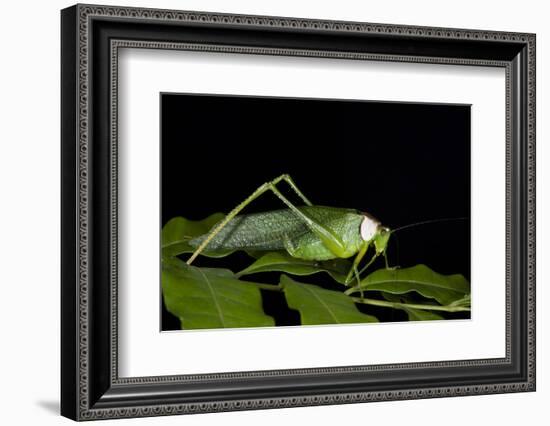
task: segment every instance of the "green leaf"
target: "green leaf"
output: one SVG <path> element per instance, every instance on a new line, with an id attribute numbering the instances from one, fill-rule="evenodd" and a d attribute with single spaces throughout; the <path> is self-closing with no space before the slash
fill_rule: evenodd
<path id="1" fill-rule="evenodd" d="M 183 217 L 176 217 L 167 222 L 162 231 L 162 258 L 173 257 L 182 254 L 195 252 L 196 248 L 189 245 L 189 241 L 194 238 L 208 233 L 212 228 L 216 224 L 226 216 L 222 213 L 215 213 L 202 220 L 198 221 L 189 220 Z M 210 250 L 207 248 L 201 252 L 201 255 L 213 258 L 219 258 L 227 256 L 239 250 L 237 249 L 224 249 Z M 244 250 L 250 257 L 258 258 L 260 254 L 252 250 Z"/>
<path id="2" fill-rule="evenodd" d="M 436 300 L 442 305 L 447 305 L 459 299 L 463 298 L 470 293 L 470 284 L 461 274 L 449 275 L 443 275 L 435 272 L 426 266 L 421 264 L 413 267 L 401 269 L 380 269 L 372 273 L 362 280 L 360 287 L 363 291 L 376 290 L 394 294 L 401 294 L 414 291 L 427 298 L 431 298 Z M 359 286 L 345 292 L 348 294 L 352 292 L 356 294 L 359 290 Z"/>
<path id="3" fill-rule="evenodd" d="M 416 309 L 401 307 L 396 307 L 396 309 L 401 309 L 407 314 L 409 321 L 421 321 L 440 320 L 444 320 L 444 317 L 432 311 L 426 310 Z M 382 293 L 383 297 L 387 300 L 393 302 L 404 304 L 416 303 L 406 296 L 400 295 L 396 295 L 389 293 Z"/>
<path id="4" fill-rule="evenodd" d="M 415 309 L 405 309 L 406 314 L 407 313 L 409 321 L 427 321 L 440 320 L 444 320 L 444 317 L 432 311 L 423 310 Z"/>
<path id="5" fill-rule="evenodd" d="M 243 281 L 239 281 L 232 272 L 226 269 L 208 268 L 200 268 L 189 266 L 184 262 L 176 258 L 163 261 L 162 276 L 162 283 L 164 299 L 167 310 L 180 319 L 181 329 L 229 328 L 271 326 L 275 325 L 273 317 L 264 314 L 260 289 L 269 286 Z"/>
<path id="6" fill-rule="evenodd" d="M 322 288 L 314 285 L 297 282 L 282 274 L 280 283 L 286 298 L 289 307 L 299 311 L 302 325 L 338 324 L 349 323 L 356 323 L 377 322 L 378 320 L 373 316 L 361 313 L 351 298 L 340 292 L 328 290 Z"/>
<path id="7" fill-rule="evenodd" d="M 448 306 L 459 307 L 465 307 L 470 308 L 471 304 L 471 296 L 469 293 L 462 298 L 454 301 Z"/>
<path id="8" fill-rule="evenodd" d="M 249 266 L 237 274 L 238 277 L 261 272 L 273 272 L 271 271 L 285 272 L 293 275 L 302 276 L 323 272 L 329 273 L 333 279 L 342 284 L 344 284 L 347 274 L 351 267 L 351 263 L 343 259 L 339 259 L 328 261 L 311 261 L 294 258 L 285 252 L 269 252 L 261 257 Z"/>
<path id="9" fill-rule="evenodd" d="M 176 217 L 167 222 L 162 231 L 162 251 L 163 257 L 170 256 L 175 256 L 179 254 L 195 252 L 195 248 L 190 246 L 188 243 L 191 239 L 206 233 L 218 222 L 225 216 L 221 213 L 216 213 L 200 221 L 194 221 L 181 217 Z M 212 257 L 220 257 L 226 254 L 221 253 L 216 256 L 215 252 Z"/>

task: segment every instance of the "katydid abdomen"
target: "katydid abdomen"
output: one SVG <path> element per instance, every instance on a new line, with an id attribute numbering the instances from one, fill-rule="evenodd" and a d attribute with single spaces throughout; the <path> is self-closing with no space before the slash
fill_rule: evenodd
<path id="1" fill-rule="evenodd" d="M 215 250 L 236 249 L 261 251 L 278 250 L 286 250 L 292 257 L 309 260 L 329 260 L 337 257 L 346 258 L 355 255 L 364 243 L 360 231 L 362 223 L 366 217 L 356 210 L 321 206 L 300 206 L 299 210 L 314 221 L 321 224 L 344 244 L 344 252 L 337 256 L 331 251 L 315 233 L 311 231 L 301 218 L 289 209 L 276 210 L 267 212 L 242 215 L 237 215 L 226 224 L 211 240 L 208 244 L 208 250 Z M 193 239 L 188 243 L 193 247 L 198 247 L 207 238 L 207 234 Z"/>

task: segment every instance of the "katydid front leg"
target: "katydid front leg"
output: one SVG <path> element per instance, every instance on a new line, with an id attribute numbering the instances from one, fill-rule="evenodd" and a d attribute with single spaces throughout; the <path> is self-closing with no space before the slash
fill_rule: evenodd
<path id="1" fill-rule="evenodd" d="M 378 257 L 381 253 L 383 256 L 385 261 L 385 265 L 386 269 L 393 270 L 399 268 L 396 266 L 390 268 L 387 256 L 387 250 L 380 252 L 376 252 L 369 261 L 359 272 L 355 272 L 356 275 L 360 276 Z M 351 275 L 352 271 L 350 270 L 346 279 L 345 284 L 348 285 L 351 279 Z M 356 263 L 359 253 L 354 262 L 354 267 L 357 267 Z M 358 285 L 360 288 L 360 280 L 358 277 Z M 363 297 L 362 290 L 360 289 L 361 294 L 361 298 Z"/>
<path id="2" fill-rule="evenodd" d="M 360 276 L 382 253 L 385 261 L 385 265 L 386 269 L 388 269 L 393 270 L 398 268 L 398 266 L 396 266 L 390 267 L 389 264 L 387 256 L 387 250 L 385 250 L 381 252 L 375 252 L 375 253 L 369 261 L 359 272 Z M 349 275 L 348 273 L 348 277 L 346 280 L 346 285 L 348 282 Z"/>
<path id="3" fill-rule="evenodd" d="M 356 272 L 356 275 L 359 276 L 377 259 L 380 253 L 376 252 L 375 252 L 372 257 L 362 269 L 358 272 Z M 353 287 L 345 291 L 345 294 L 349 295 L 353 293 L 355 289 L 358 289 L 360 293 L 360 298 L 363 299 L 363 290 L 361 286 L 361 282 L 359 278 L 358 279 L 358 283 L 357 287 Z M 346 278 L 346 286 L 348 281 Z"/>
<path id="4" fill-rule="evenodd" d="M 367 263 L 360 271 L 359 274 L 361 274 L 377 259 L 380 253 L 376 252 L 375 252 L 371 259 Z"/>
<path id="5" fill-rule="evenodd" d="M 212 229 L 207 237 L 199 246 L 188 260 L 186 264 L 190 265 L 196 258 L 207 246 L 214 237 L 236 216 L 249 204 L 261 195 L 268 191 L 272 192 L 300 219 L 304 222 L 304 223 L 323 243 L 336 257 L 344 257 L 345 253 L 345 247 L 342 241 L 328 229 L 315 221 L 301 211 L 282 194 L 279 191 L 276 186 L 280 181 L 285 181 L 306 204 L 311 206 L 312 204 L 295 185 L 291 177 L 287 174 L 283 174 L 270 182 L 265 183 L 255 190 L 252 194 L 236 207 L 217 225 Z"/>
<path id="6" fill-rule="evenodd" d="M 383 254 L 385 262 L 385 265 L 386 269 L 390 270 L 394 270 L 399 268 L 399 266 L 395 265 L 390 267 L 389 264 L 387 256 L 387 250 L 384 250 Z"/>

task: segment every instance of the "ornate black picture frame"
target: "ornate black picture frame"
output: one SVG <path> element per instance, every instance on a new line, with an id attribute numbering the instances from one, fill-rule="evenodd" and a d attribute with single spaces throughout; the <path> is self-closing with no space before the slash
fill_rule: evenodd
<path id="1" fill-rule="evenodd" d="M 75 420 L 149 416 L 253 409 L 514 392 L 535 390 L 535 34 L 516 33 L 284 18 L 83 5 L 76 5 L 61 12 L 62 86 L 62 266 L 61 301 L 62 339 L 61 414 Z M 172 376 L 120 378 L 118 374 L 117 277 L 117 124 L 118 50 L 122 48 L 173 49 L 250 54 L 463 65 L 480 65 L 505 68 L 506 77 L 506 197 L 506 350 L 505 358 L 418 363 L 353 366 L 328 366 L 321 368 Z"/>

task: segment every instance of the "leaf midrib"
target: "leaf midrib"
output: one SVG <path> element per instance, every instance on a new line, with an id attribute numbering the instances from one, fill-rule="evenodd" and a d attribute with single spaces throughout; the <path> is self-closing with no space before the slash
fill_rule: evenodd
<path id="1" fill-rule="evenodd" d="M 340 322 L 332 311 L 329 307 L 320 297 L 317 293 L 313 291 L 309 288 L 304 286 L 304 288 L 314 296 L 327 310 L 335 322 L 339 324 Z"/>
<path id="2" fill-rule="evenodd" d="M 205 274 L 199 269 L 201 268 L 197 268 L 197 270 L 203 277 L 206 282 L 210 292 L 211 292 L 215 307 L 218 313 L 222 326 L 225 328 L 226 326 L 223 314 L 217 298 L 217 296 L 212 285 Z"/>
<path id="3" fill-rule="evenodd" d="M 256 269 L 269 268 L 281 268 L 287 266 L 301 266 L 316 269 L 320 272 L 325 271 L 330 272 L 341 273 L 337 269 L 328 267 L 323 265 L 317 265 L 304 261 L 302 262 L 283 262 L 271 263 L 267 265 L 261 265 Z"/>
<path id="4" fill-rule="evenodd" d="M 428 282 L 424 282 L 415 280 L 404 280 L 406 279 L 399 280 L 394 279 L 390 280 L 378 280 L 374 282 L 368 283 L 362 288 L 367 288 L 371 285 L 379 284 L 392 283 L 408 283 L 419 284 L 423 285 L 456 292 L 462 294 L 466 294 L 468 293 L 461 290 L 448 287 Z"/>

